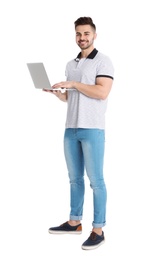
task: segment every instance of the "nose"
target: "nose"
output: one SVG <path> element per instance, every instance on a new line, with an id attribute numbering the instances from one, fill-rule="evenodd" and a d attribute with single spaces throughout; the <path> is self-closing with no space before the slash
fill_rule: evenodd
<path id="1" fill-rule="evenodd" d="M 84 41 L 85 40 L 83 35 L 82 37 L 81 35 L 80 40 L 80 41 Z"/>

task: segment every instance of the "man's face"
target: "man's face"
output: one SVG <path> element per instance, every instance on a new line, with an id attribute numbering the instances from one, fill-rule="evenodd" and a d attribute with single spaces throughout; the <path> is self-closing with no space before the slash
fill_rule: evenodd
<path id="1" fill-rule="evenodd" d="M 93 43 L 96 37 L 96 34 L 92 27 L 89 25 L 80 25 L 76 27 L 76 42 L 77 44 L 80 48 L 82 50 L 88 49 L 89 47 L 93 45 Z"/>

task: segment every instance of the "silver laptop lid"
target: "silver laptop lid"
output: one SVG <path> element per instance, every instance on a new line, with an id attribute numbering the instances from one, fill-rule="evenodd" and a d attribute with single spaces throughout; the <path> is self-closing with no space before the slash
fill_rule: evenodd
<path id="1" fill-rule="evenodd" d="M 40 89 L 52 89 L 51 86 L 50 82 L 45 69 L 44 64 L 40 62 L 41 63 L 27 63 L 28 68 L 32 79 L 34 84 L 35 88 Z"/>

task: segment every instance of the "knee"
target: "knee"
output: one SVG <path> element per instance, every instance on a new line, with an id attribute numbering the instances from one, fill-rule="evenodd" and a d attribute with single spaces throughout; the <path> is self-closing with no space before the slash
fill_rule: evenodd
<path id="1" fill-rule="evenodd" d="M 99 180 L 95 180 L 90 182 L 90 186 L 93 190 L 98 189 L 104 189 L 105 187 L 104 179 L 97 179 Z"/>

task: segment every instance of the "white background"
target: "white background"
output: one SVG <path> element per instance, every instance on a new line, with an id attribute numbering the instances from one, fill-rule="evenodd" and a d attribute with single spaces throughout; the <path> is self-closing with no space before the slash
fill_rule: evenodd
<path id="1" fill-rule="evenodd" d="M 154 21 L 152 0 L 133 0 L 79 1 L 19 0 L 6 0 L 0 2 L 0 240 L 0 258 L 4 260 L 13 259 L 50 259 L 63 257 L 69 259 L 83 257 L 87 259 L 97 257 L 104 259 L 137 259 L 141 258 L 150 260 L 154 258 L 153 248 L 154 220 L 153 207 L 154 203 L 153 176 L 154 172 L 153 159 L 154 150 L 153 125 L 154 112 L 153 91 L 154 46 L 153 27 Z M 63 153 L 63 139 L 66 111 L 66 104 L 59 101 L 55 96 L 35 89 L 26 66 L 27 62 L 43 61 L 52 84 L 66 79 L 64 74 L 66 62 L 75 57 L 80 51 L 75 42 L 74 21 L 81 16 L 91 16 L 96 24 L 98 37 L 95 42 L 95 47 L 100 51 L 110 56 L 115 68 L 115 80 L 110 96 L 106 118 L 106 149 L 104 170 L 108 193 L 107 216 L 107 224 L 104 230 L 106 235 L 106 242 L 102 247 L 89 252 L 81 250 L 81 245 L 90 234 L 92 218 L 92 191 L 86 178 L 86 191 L 83 222 L 83 233 L 79 236 L 55 236 L 48 234 L 48 228 L 62 223 L 68 219 L 69 213 L 69 185 Z"/>

